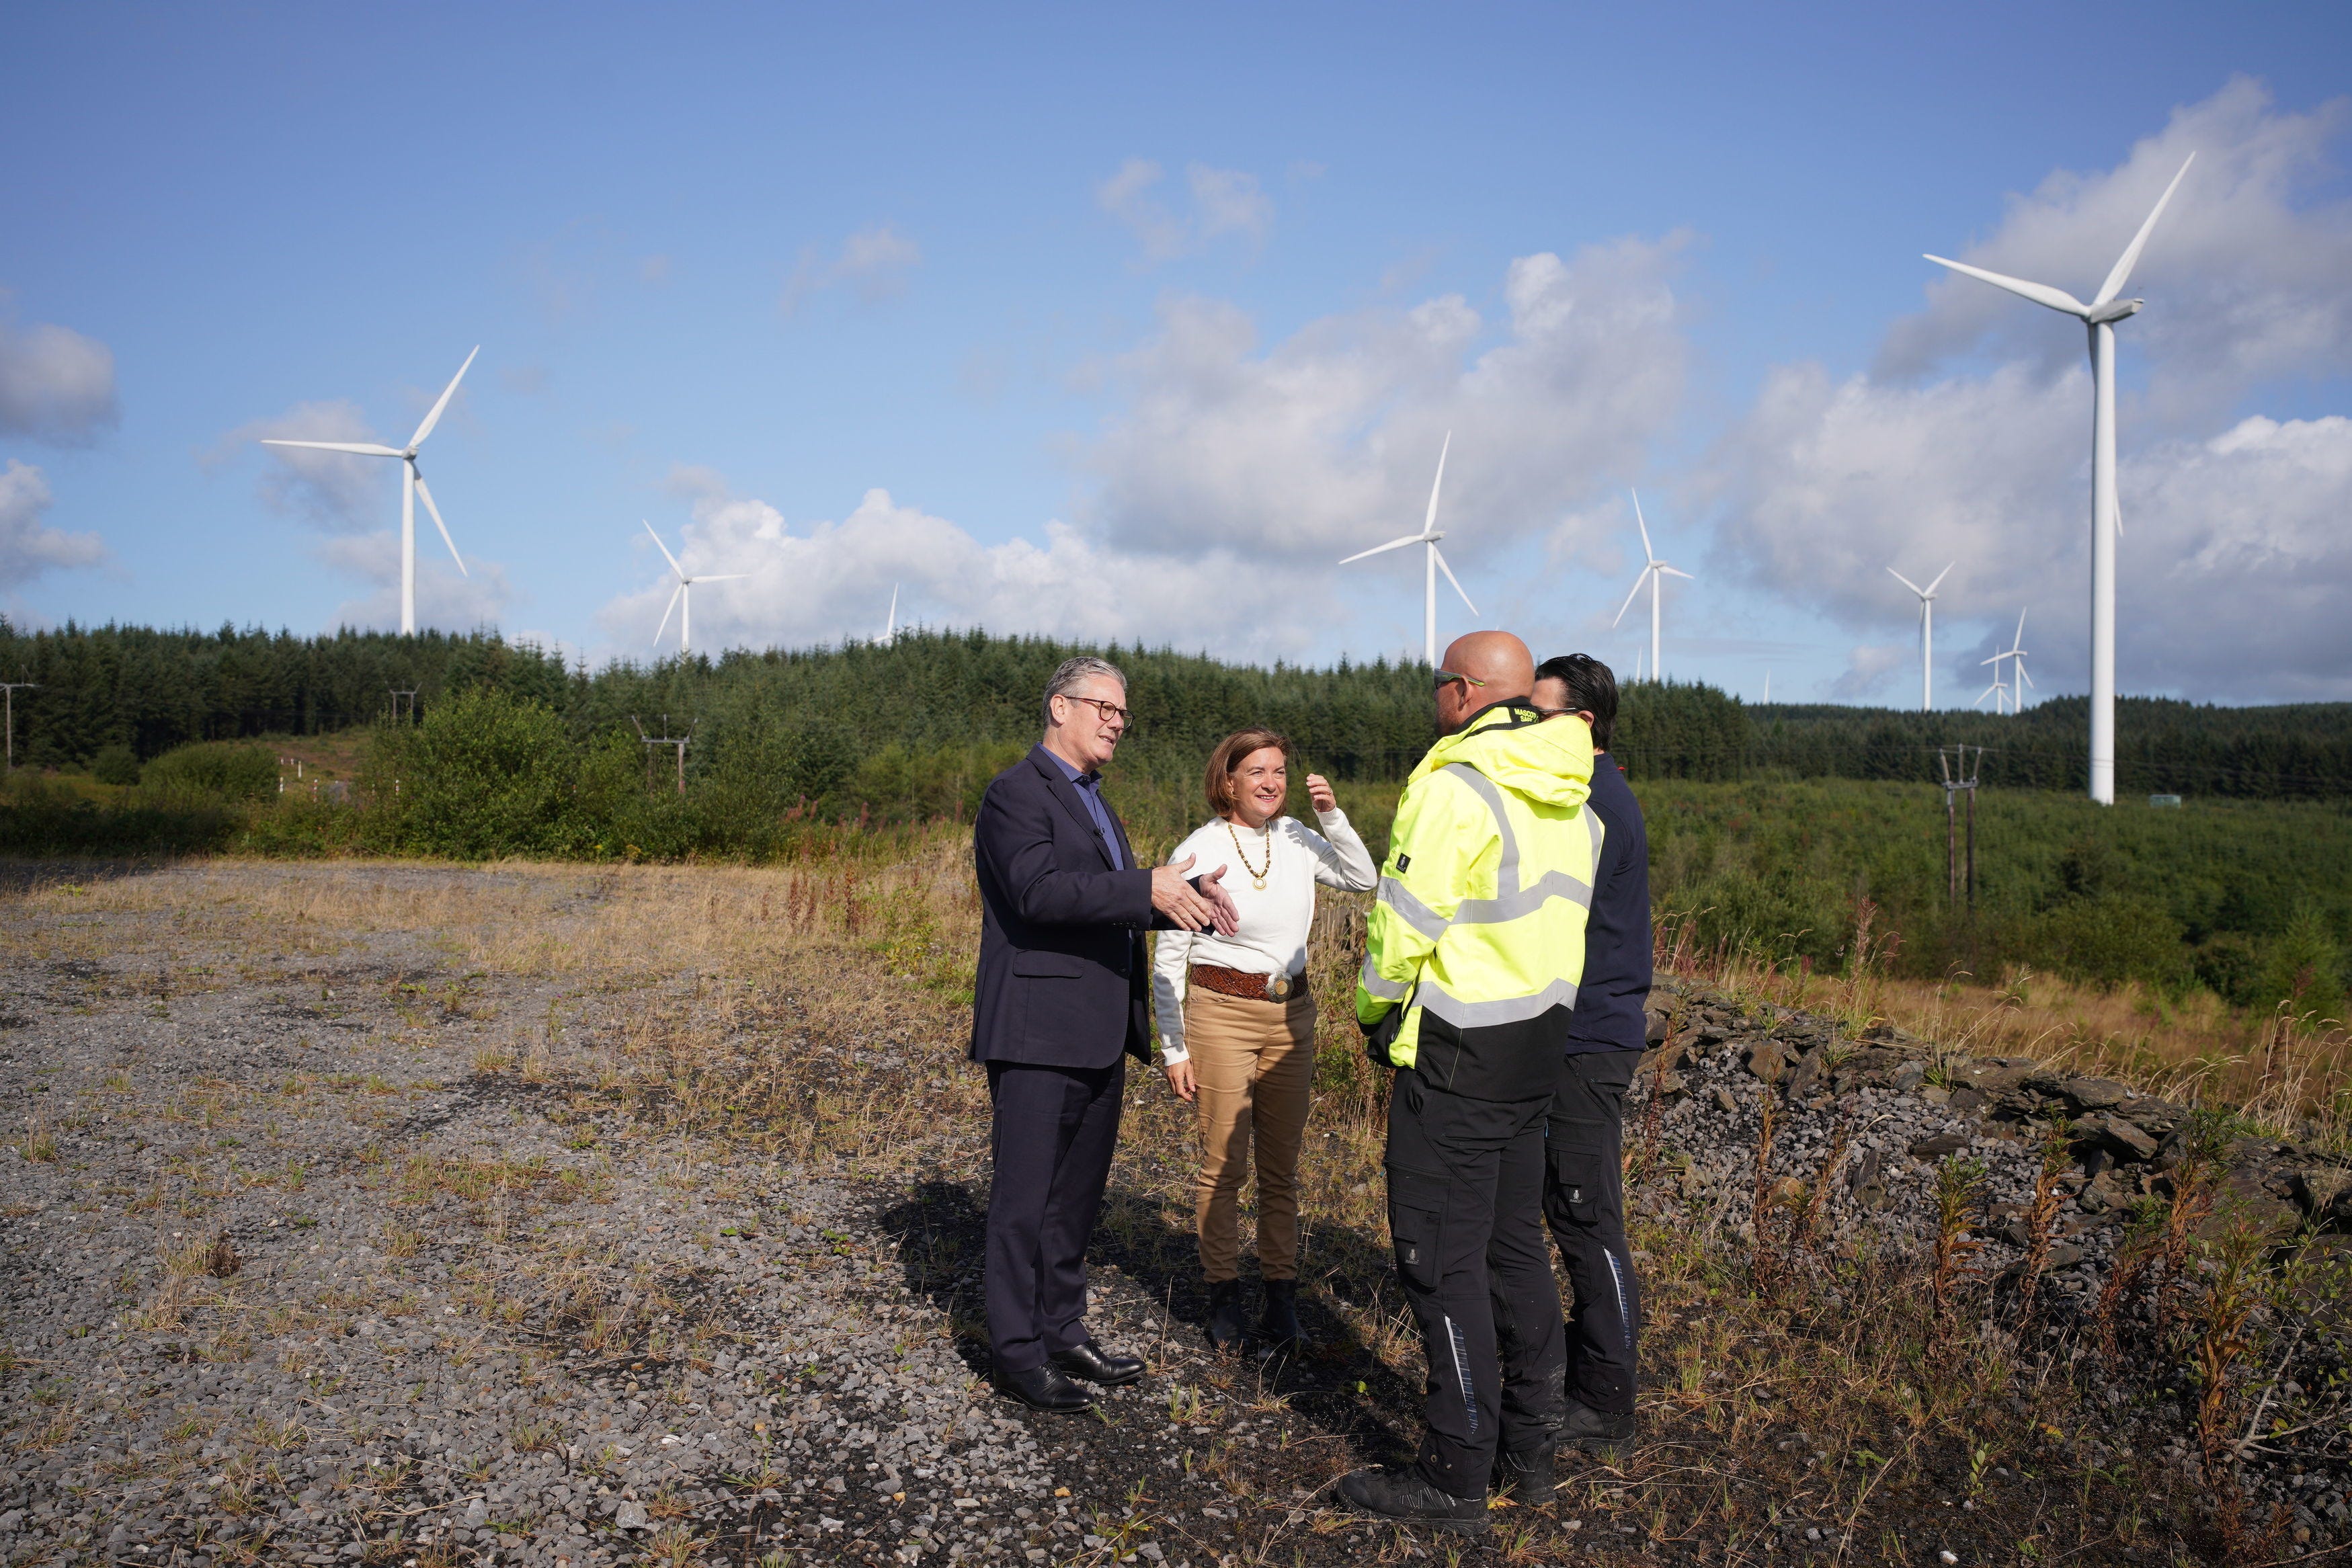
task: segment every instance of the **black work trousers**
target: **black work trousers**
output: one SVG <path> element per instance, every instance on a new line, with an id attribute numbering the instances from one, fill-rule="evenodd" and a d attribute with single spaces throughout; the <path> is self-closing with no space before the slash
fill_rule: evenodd
<path id="1" fill-rule="evenodd" d="M 1085 1255 L 1104 1193 L 1117 1140 L 1125 1080 L 1124 1058 L 1107 1069 L 1076 1069 L 994 1061 L 987 1063 L 993 1111 L 992 1185 L 986 1227 L 985 1284 L 986 1316 L 997 1366 L 1010 1372 L 1042 1366 L 1050 1354 L 1087 1343 Z"/>
<path id="2" fill-rule="evenodd" d="M 1633 1412 L 1641 1300 L 1624 1231 L 1622 1177 L 1622 1105 L 1641 1053 L 1627 1050 L 1568 1055 L 1550 1109 L 1545 1215 L 1562 1254 L 1575 1298 L 1567 1338 L 1567 1393 L 1588 1407 L 1609 1415 Z"/>
<path id="3" fill-rule="evenodd" d="M 1471 1099 L 1433 1088 L 1414 1071 L 1403 1070 L 1395 1078 L 1390 1103 L 1386 1161 L 1391 1236 L 1401 1282 L 1423 1334 L 1428 1367 L 1424 1432 L 1416 1468 L 1429 1483 L 1457 1498 L 1486 1496 L 1498 1446 L 1511 1453 L 1551 1447 L 1562 1415 L 1563 1330 L 1559 1299 L 1542 1223 L 1547 1099 L 1506 1103 Z"/>

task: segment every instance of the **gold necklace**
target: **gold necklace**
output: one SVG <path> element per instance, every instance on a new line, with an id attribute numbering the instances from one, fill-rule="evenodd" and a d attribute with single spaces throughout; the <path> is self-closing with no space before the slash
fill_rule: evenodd
<path id="1" fill-rule="evenodd" d="M 1244 870 L 1250 873 L 1254 889 L 1263 892 L 1266 886 L 1266 877 L 1270 873 L 1274 847 L 1270 823 L 1264 832 L 1265 852 L 1265 866 L 1262 869 L 1251 866 L 1231 819 L 1227 822 L 1229 835 L 1232 839 L 1238 857 L 1243 860 Z"/>

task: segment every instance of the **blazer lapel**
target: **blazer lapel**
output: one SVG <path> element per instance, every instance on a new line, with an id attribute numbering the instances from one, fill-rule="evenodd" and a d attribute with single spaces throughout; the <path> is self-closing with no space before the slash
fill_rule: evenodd
<path id="1" fill-rule="evenodd" d="M 1110 850 L 1080 797 L 1076 787 L 1063 771 L 1057 760 L 1041 746 L 1034 749 L 1029 758 L 1034 770 L 1046 779 L 1050 793 L 1076 824 L 1084 830 L 1088 840 L 1102 856 L 1106 866 L 1115 869 Z M 1116 826 L 1118 820 L 1114 814 L 1111 819 Z M 1129 852 L 1128 859 L 1132 863 L 1132 855 Z"/>

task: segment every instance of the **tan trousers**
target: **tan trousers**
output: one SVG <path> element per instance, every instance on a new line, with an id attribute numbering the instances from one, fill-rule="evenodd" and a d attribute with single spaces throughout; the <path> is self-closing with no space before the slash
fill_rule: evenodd
<path id="1" fill-rule="evenodd" d="M 1238 1277 L 1238 1199 L 1255 1145 L 1257 1171 L 1257 1253 L 1265 1280 L 1291 1281 L 1297 1279 L 1297 1160 L 1310 1102 L 1314 1061 L 1315 1004 L 1303 991 L 1284 1003 L 1238 998 L 1189 987 L 1185 1010 L 1186 1040 L 1195 1076 L 1202 1160 L 1196 1180 L 1196 1224 L 1204 1280 L 1213 1284 Z"/>

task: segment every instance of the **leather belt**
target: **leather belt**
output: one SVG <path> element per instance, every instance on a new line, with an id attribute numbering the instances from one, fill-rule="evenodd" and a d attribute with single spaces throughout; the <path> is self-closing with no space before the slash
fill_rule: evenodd
<path id="1" fill-rule="evenodd" d="M 1218 966 L 1202 964 L 1191 966 L 1192 983 L 1211 991 L 1244 999 L 1284 1002 L 1307 993 L 1305 975 L 1272 977 Z"/>

